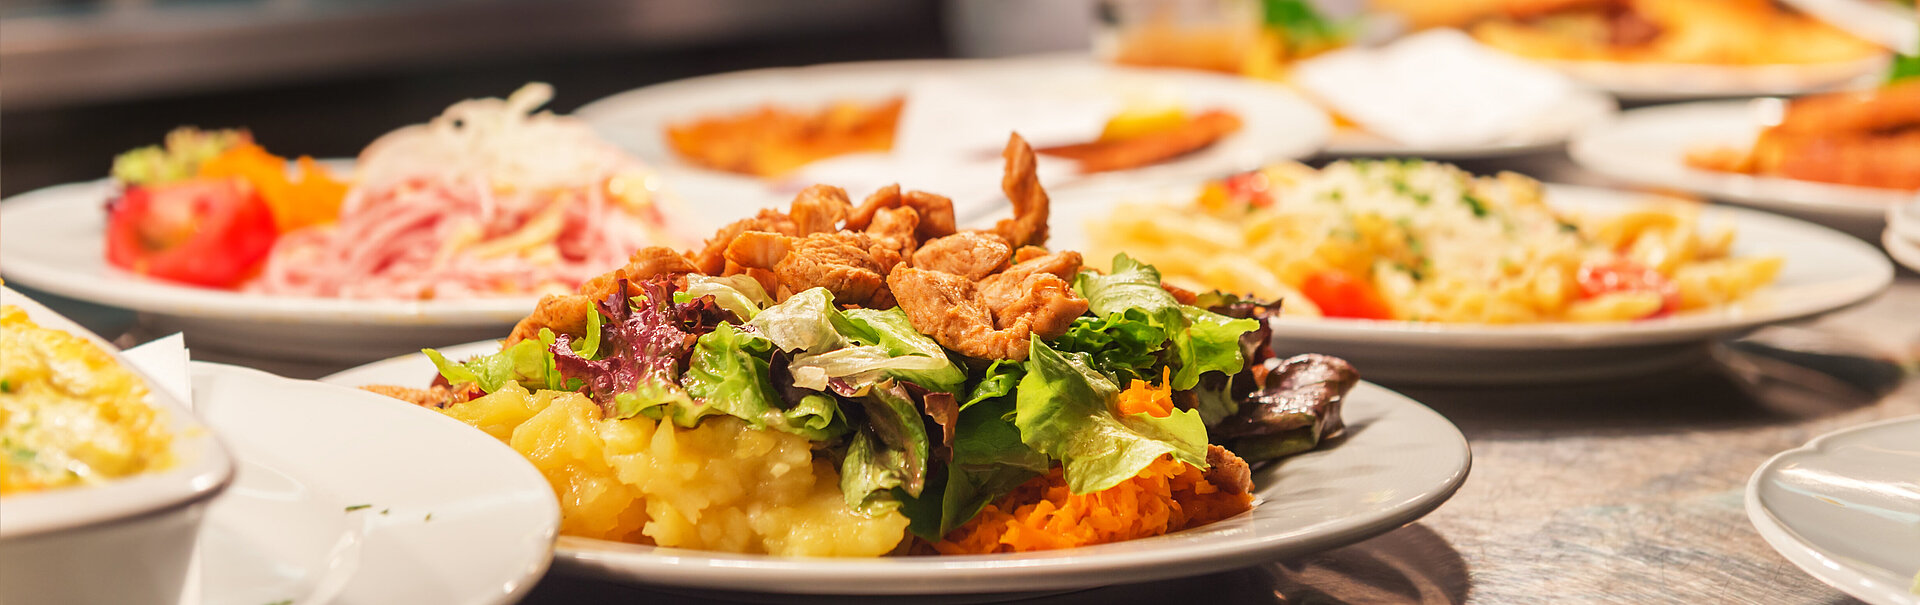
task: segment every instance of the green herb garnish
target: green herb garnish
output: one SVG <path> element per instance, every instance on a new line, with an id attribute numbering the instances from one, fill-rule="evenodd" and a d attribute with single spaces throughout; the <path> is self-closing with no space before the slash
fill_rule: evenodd
<path id="1" fill-rule="evenodd" d="M 368 509 L 372 506 L 369 504 L 359 504 L 345 507 L 345 512 L 352 512 L 364 509 Z"/>

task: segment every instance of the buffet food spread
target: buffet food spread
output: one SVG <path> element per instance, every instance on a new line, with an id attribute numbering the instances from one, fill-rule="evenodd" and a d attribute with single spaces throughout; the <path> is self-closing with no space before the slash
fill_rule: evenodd
<path id="1" fill-rule="evenodd" d="M 1726 343 L 1754 330 L 1861 306 L 1899 281 L 1889 260 L 1920 256 L 1920 200 L 1883 209 L 1875 202 L 1920 191 L 1920 64 L 1795 3 L 1760 0 L 1386 0 L 1356 16 L 1297 0 L 1105 3 L 1093 55 L 751 71 L 622 94 L 568 116 L 542 110 L 555 91 L 533 82 L 502 98 L 469 99 L 374 139 L 349 161 L 287 155 L 246 129 L 181 127 L 112 159 L 107 180 L 53 187 L 8 199 L 0 351 L 0 565 L 5 602 L 174 602 L 184 594 L 289 604 L 364 599 L 518 601 L 555 565 L 573 574 L 660 587 L 781 594 L 976 597 L 1173 579 L 1309 557 L 1406 527 L 1455 495 L 1487 436 L 1484 409 L 1425 405 L 1361 378 L 1408 386 L 1469 385 L 1487 395 L 1554 399 L 1711 368 L 1711 399 L 1758 375 L 1834 399 L 1873 390 L 1857 375 L 1894 376 L 1855 408 L 1885 404 L 1915 365 L 1910 354 L 1852 374 L 1810 377 L 1839 354 Z M 1816 415 L 1827 435 L 1761 464 L 1743 494 L 1756 539 L 1825 584 L 1874 603 L 1920 604 L 1920 552 L 1883 543 L 1920 540 L 1920 491 L 1920 417 L 1841 426 L 1835 409 Z M 1789 91 L 1790 97 L 1616 111 L 1616 98 L 1662 90 L 1610 88 L 1567 66 L 1625 73 L 1647 66 L 1703 68 L 1727 90 Z M 1858 211 L 1864 200 L 1882 247 L 1797 219 L 1713 205 L 1774 200 Z M 1746 410 L 1733 419 L 1708 406 L 1661 443 L 1785 430 L 1803 411 Z M 1675 473 L 1625 491 L 1692 498 L 1660 516 L 1723 514 L 1729 487 Z M 1529 404 L 1489 450 L 1550 445 L 1560 434 L 1534 424 L 1592 420 Z M 1782 81 L 1768 70 L 1893 59 L 1889 77 Z M 81 282 L 193 295 L 171 312 L 65 285 Z M 95 312 L 42 291 L 143 313 L 97 336 L 63 315 Z M 1633 192 L 1547 182 L 1593 175 L 1544 155 L 1565 143 L 1574 162 L 1622 181 L 1663 185 Z M 74 561 L 135 568 L 156 561 L 135 580 L 96 586 L 64 578 Z M 1751 446 L 1675 462 L 1703 466 L 1763 461 Z M 1421 527 L 1480 566 L 1479 538 Z M 1396 570 L 1432 548 L 1358 550 Z M 191 354 L 321 378 L 322 384 L 188 359 Z M 420 353 L 380 360 L 378 336 Z M 493 335 L 443 339 L 442 322 Z M 1583 458 L 1613 437 L 1581 433 Z M 326 349 L 326 362 L 272 355 Z M 222 341 L 204 321 L 244 327 Z"/>

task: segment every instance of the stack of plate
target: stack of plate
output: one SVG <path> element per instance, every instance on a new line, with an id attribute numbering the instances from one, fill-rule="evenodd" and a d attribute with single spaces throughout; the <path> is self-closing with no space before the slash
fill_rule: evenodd
<path id="1" fill-rule="evenodd" d="M 1882 237 L 1882 241 L 1889 255 L 1899 263 L 1915 271 L 1920 271 L 1920 194 L 1911 201 L 1893 206 L 1887 211 L 1887 227 Z"/>

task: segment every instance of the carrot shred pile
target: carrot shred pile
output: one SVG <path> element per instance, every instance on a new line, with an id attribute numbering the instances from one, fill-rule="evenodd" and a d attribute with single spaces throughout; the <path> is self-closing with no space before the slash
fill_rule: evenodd
<path id="1" fill-rule="evenodd" d="M 1144 538 L 1207 524 L 1250 510 L 1253 495 L 1226 493 L 1206 479 L 1202 470 L 1164 455 L 1132 478 L 1104 491 L 1078 495 L 1070 494 L 1060 467 L 1023 484 L 997 502 L 987 505 L 974 519 L 950 532 L 945 539 L 931 545 L 940 554 L 984 554 L 1058 549 Z"/>
<path id="2" fill-rule="evenodd" d="M 1123 415 L 1143 413 L 1162 418 L 1169 416 L 1174 409 L 1170 379 L 1170 369 L 1163 367 L 1161 386 L 1155 387 L 1143 380 L 1135 379 L 1127 389 L 1118 394 L 1115 405 L 1118 412 Z"/>

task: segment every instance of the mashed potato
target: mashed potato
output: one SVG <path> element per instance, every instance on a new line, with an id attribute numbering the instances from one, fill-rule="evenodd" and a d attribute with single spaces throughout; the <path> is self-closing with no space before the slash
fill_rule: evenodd
<path id="1" fill-rule="evenodd" d="M 0 405 L 0 495 L 95 483 L 163 468 L 171 463 L 171 438 L 161 413 L 149 404 L 146 385 L 97 345 L 68 333 L 38 326 L 19 307 L 0 306 Z"/>
<path id="2" fill-rule="evenodd" d="M 706 417 L 697 428 L 685 429 L 641 417 L 602 420 L 600 407 L 579 393 L 550 391 L 529 392 L 511 383 L 497 392 L 444 409 L 448 415 L 486 431 L 528 457 L 546 477 L 559 497 L 562 513 L 562 534 L 693 549 L 792 556 L 878 556 L 892 551 L 903 539 L 908 520 L 896 511 L 869 518 L 847 509 L 832 460 L 815 456 L 807 439 L 787 433 L 752 429 L 735 417 Z"/>

